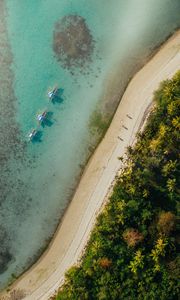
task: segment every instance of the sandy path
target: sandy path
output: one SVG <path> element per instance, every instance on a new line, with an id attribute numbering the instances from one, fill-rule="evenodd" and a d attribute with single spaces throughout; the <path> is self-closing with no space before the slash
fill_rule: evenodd
<path id="1" fill-rule="evenodd" d="M 178 31 L 159 51 L 146 66 L 139 71 L 130 83 L 123 97 L 111 124 L 104 138 L 98 147 L 86 168 L 77 190 L 52 243 L 49 248 L 36 264 L 17 281 L 15 283 L 12 288 L 24 290 L 28 295 L 24 299 L 31 300 L 47 300 L 61 284 L 63 281 L 65 271 L 78 260 L 83 250 L 93 226 L 97 214 L 100 209 L 107 194 L 118 171 L 121 166 L 121 161 L 117 158 L 123 155 L 127 146 L 133 143 L 136 134 L 142 122 L 145 112 L 151 103 L 154 91 L 162 80 L 171 77 L 180 67 L 180 31 Z"/>

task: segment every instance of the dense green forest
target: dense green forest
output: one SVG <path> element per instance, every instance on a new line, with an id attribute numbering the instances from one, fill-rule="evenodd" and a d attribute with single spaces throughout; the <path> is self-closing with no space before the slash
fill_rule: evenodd
<path id="1" fill-rule="evenodd" d="M 167 80 L 161 83 L 160 88 L 154 93 L 154 105 L 143 133 L 138 134 L 136 146 L 127 148 L 127 158 L 124 162 L 124 166 L 115 186 L 113 193 L 101 215 L 98 217 L 97 224 L 92 233 L 87 249 L 80 265 L 72 267 L 66 274 L 66 282 L 55 298 L 57 300 L 82 300 L 89 299 L 108 300 L 119 299 L 165 300 L 178 299 L 179 291 L 178 282 L 180 261 L 178 255 L 178 227 L 179 173 L 179 144 L 178 140 L 180 136 L 180 71 L 175 74 L 172 80 Z"/>

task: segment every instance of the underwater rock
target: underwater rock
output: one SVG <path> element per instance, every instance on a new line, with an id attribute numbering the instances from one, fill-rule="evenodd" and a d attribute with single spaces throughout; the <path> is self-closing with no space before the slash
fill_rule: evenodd
<path id="1" fill-rule="evenodd" d="M 12 259 L 12 256 L 8 249 L 9 249 L 8 243 L 9 245 L 9 239 L 7 233 L 3 227 L 1 225 L 0 227 L 0 246 L 1 244 L 0 251 L 0 274 L 4 272 L 7 268 L 9 263 Z"/>
<path id="2" fill-rule="evenodd" d="M 91 61 L 92 55 L 94 49 L 95 43 L 89 28 L 88 27 L 84 18 L 80 16 L 76 15 L 71 15 L 63 17 L 59 22 L 56 23 L 54 32 L 53 41 L 53 48 L 56 55 L 57 60 L 60 62 L 63 67 L 69 69 L 73 67 L 82 68 Z"/>
<path id="3" fill-rule="evenodd" d="M 6 251 L 4 251 L 0 250 L 0 274 L 2 274 L 7 268 L 9 263 L 12 259 L 12 256 L 6 248 Z"/>

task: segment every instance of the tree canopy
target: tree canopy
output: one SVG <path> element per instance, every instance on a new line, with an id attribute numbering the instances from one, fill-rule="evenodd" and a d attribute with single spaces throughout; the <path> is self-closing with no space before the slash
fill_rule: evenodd
<path id="1" fill-rule="evenodd" d="M 65 283 L 56 296 L 55 300 L 91 300 L 95 299 L 102 300 L 157 300 L 173 300 L 178 299 L 179 291 L 178 278 L 180 260 L 177 253 L 178 239 L 178 227 L 177 223 L 178 217 L 179 187 L 180 170 L 179 165 L 180 93 L 180 71 L 178 71 L 171 80 L 162 81 L 158 90 L 154 94 L 154 105 L 149 117 L 144 131 L 138 135 L 136 144 L 133 148 L 129 147 L 127 153 L 127 158 L 124 162 L 124 167 L 118 178 L 112 195 L 103 211 L 98 218 L 97 223 L 92 233 L 84 255 L 80 264 L 71 268 L 67 273 Z"/>

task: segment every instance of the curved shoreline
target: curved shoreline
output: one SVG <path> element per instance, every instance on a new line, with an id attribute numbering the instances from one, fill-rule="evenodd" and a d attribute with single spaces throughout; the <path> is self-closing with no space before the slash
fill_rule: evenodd
<path id="1" fill-rule="evenodd" d="M 155 55 L 134 77 L 128 86 L 124 94 L 108 130 L 105 136 L 90 160 L 84 172 L 75 194 L 66 212 L 53 240 L 47 250 L 40 259 L 11 286 L 11 289 L 19 289 L 24 291 L 27 295 L 24 299 L 34 300 L 43 299 L 48 299 L 62 283 L 64 278 L 64 272 L 79 259 L 85 246 L 99 211 L 107 195 L 111 189 L 113 181 L 122 164 L 118 157 L 124 155 L 126 147 L 134 142 L 135 136 L 141 125 L 144 118 L 144 114 L 151 103 L 154 91 L 162 80 L 172 77 L 176 70 L 180 68 L 180 30 L 165 43 Z M 132 119 L 127 116 L 127 114 L 132 117 Z M 6 295 L 3 292 L 2 296 Z"/>

